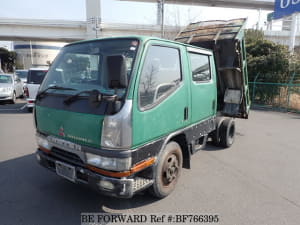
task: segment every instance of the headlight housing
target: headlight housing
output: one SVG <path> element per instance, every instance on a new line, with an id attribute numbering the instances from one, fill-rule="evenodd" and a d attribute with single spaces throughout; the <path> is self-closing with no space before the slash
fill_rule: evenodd
<path id="1" fill-rule="evenodd" d="M 0 89 L 1 92 L 6 93 L 10 93 L 14 90 L 13 89 L 12 87 L 4 87 Z"/>
<path id="2" fill-rule="evenodd" d="M 51 148 L 51 147 L 47 139 L 44 137 L 37 135 L 36 137 L 37 145 L 46 149 L 50 150 Z"/>
<path id="3" fill-rule="evenodd" d="M 100 168 L 108 170 L 117 171 L 122 171 L 129 170 L 131 166 L 131 157 L 127 158 L 115 158 L 105 157 L 97 155 L 90 153 L 86 153 L 87 164 Z"/>
<path id="4" fill-rule="evenodd" d="M 105 117 L 103 122 L 101 142 L 101 146 L 105 148 L 113 148 L 111 149 L 118 148 L 116 149 L 125 148 L 130 148 L 132 144 L 132 100 L 126 100 L 126 101 L 121 111 L 116 114 L 112 116 L 107 116 Z"/>

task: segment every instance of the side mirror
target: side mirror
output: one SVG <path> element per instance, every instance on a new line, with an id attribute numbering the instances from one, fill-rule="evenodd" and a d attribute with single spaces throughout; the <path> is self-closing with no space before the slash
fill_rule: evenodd
<path id="1" fill-rule="evenodd" d="M 128 86 L 128 82 L 126 64 L 125 57 L 122 55 L 115 55 L 113 56 L 108 56 L 107 59 L 108 78 L 109 84 L 109 88 L 113 88 L 111 89 L 118 88 L 125 88 Z"/>

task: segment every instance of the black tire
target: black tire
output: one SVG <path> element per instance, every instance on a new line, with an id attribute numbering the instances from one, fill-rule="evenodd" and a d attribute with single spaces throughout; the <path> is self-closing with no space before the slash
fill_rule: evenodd
<path id="1" fill-rule="evenodd" d="M 30 113 L 34 112 L 33 111 L 33 108 L 31 107 L 27 107 L 27 111 Z"/>
<path id="2" fill-rule="evenodd" d="M 231 118 L 226 118 L 222 123 L 220 127 L 219 134 L 219 145 L 222 147 L 227 148 L 231 146 L 234 142 L 235 134 L 235 121 Z"/>
<path id="3" fill-rule="evenodd" d="M 157 164 L 154 168 L 154 183 L 149 190 L 152 195 L 158 198 L 163 198 L 167 196 L 174 190 L 181 173 L 183 159 L 182 152 L 181 148 L 178 143 L 174 142 L 169 142 L 165 147 L 163 151 L 159 155 Z"/>
<path id="4" fill-rule="evenodd" d="M 222 123 L 225 118 L 226 117 L 217 117 L 216 120 L 216 128 L 210 135 L 210 136 L 212 140 L 212 144 L 215 146 L 219 147 L 220 145 L 220 128 Z"/>
<path id="5" fill-rule="evenodd" d="M 215 146 L 220 146 L 220 140 L 217 128 L 216 130 L 213 131 L 210 136 L 211 136 L 212 140 L 212 144 Z"/>
<path id="6" fill-rule="evenodd" d="M 16 93 L 14 91 L 13 94 L 11 102 L 13 104 L 15 104 L 16 100 Z"/>

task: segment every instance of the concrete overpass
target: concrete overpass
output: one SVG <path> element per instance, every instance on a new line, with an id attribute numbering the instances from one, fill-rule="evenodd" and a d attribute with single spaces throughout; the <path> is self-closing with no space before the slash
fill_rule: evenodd
<path id="1" fill-rule="evenodd" d="M 0 18 L 0 40 L 43 41 L 53 41 L 70 42 L 90 38 L 94 38 L 97 36 L 101 36 L 105 37 L 110 36 L 137 34 L 155 36 L 160 36 L 161 32 L 161 28 L 160 25 L 141 25 L 127 24 L 105 23 L 101 23 L 100 0 L 86 0 L 86 11 L 87 17 L 86 21 L 74 21 L 52 20 L 17 19 L 5 18 Z M 195 5 L 210 6 L 236 8 L 259 9 L 272 10 L 274 6 L 274 0 L 192 0 L 164 0 L 165 3 Z M 288 44 L 289 38 L 289 32 L 282 32 L 266 31 L 265 33 L 267 38 L 283 44 Z M 166 38 L 171 38 L 176 35 L 180 28 L 176 27 L 165 26 L 165 30 Z M 126 0 L 127 1 L 151 2 L 156 3 L 162 0 Z M 296 37 L 296 45 L 300 45 Z"/>
<path id="2" fill-rule="evenodd" d="M 236 8 L 249 9 L 255 9 L 270 10 L 274 10 L 274 8 L 275 0 L 164 0 L 164 3 L 189 5 L 207 6 L 214 7 Z M 128 1 L 145 2 L 149 2 L 156 3 L 154 2 L 159 2 L 162 0 L 118 0 L 121 1 Z"/>
<path id="3" fill-rule="evenodd" d="M 86 21 L 72 21 L 50 20 L 18 19 L 4 18 L 0 18 L 0 40 L 32 40 L 55 41 L 60 41 L 67 42 L 91 38 L 98 36 L 111 36 L 137 34 L 160 36 L 160 25 L 144 25 L 122 24 L 101 23 L 101 9 L 100 0 L 86 0 Z M 274 0 L 164 0 L 165 3 L 194 5 L 211 6 L 236 8 L 257 9 L 261 9 L 272 10 L 274 6 Z M 164 26 L 166 37 L 170 37 L 178 31 L 176 28 Z M 125 0 L 128 1 L 151 2 L 156 3 L 162 0 Z"/>
<path id="4" fill-rule="evenodd" d="M 55 41 L 70 42 L 90 38 L 96 38 L 96 30 L 91 29 L 89 33 L 87 31 L 87 27 L 92 25 L 84 21 L 74 21 L 52 20 L 17 19 L 0 18 L 0 40 L 24 41 L 28 40 L 37 41 Z M 101 28 L 97 31 L 97 36 L 105 37 L 112 36 L 136 34 L 154 36 L 160 36 L 160 26 L 156 25 L 141 25 L 127 24 L 105 23 L 101 23 L 97 25 Z M 170 36 L 175 35 L 179 30 L 173 27 L 167 26 L 166 31 Z"/>
<path id="5" fill-rule="evenodd" d="M 160 27 L 157 25 L 143 25 L 127 24 L 105 23 L 101 23 L 101 9 L 100 0 L 86 0 L 86 21 L 74 21 L 58 20 L 22 19 L 0 18 L 0 40 L 23 41 L 55 41 L 70 42 L 78 40 L 100 37 L 137 34 L 155 36 L 160 36 Z M 179 31 L 173 28 L 175 27 L 166 27 L 167 32 L 171 35 L 174 35 Z"/>

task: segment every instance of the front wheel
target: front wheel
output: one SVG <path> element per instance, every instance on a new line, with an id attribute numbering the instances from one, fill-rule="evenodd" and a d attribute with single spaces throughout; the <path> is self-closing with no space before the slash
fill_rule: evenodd
<path id="1" fill-rule="evenodd" d="M 13 104 L 15 104 L 16 100 L 16 93 L 14 91 L 13 94 L 11 102 Z"/>
<path id="2" fill-rule="evenodd" d="M 154 196 L 159 198 L 163 198 L 169 195 L 175 188 L 177 182 L 180 176 L 182 168 L 182 163 L 183 159 L 182 152 L 181 148 L 178 143 L 174 142 L 169 142 L 159 156 L 157 164 L 154 170 L 154 184 L 150 188 L 150 193 Z"/>

